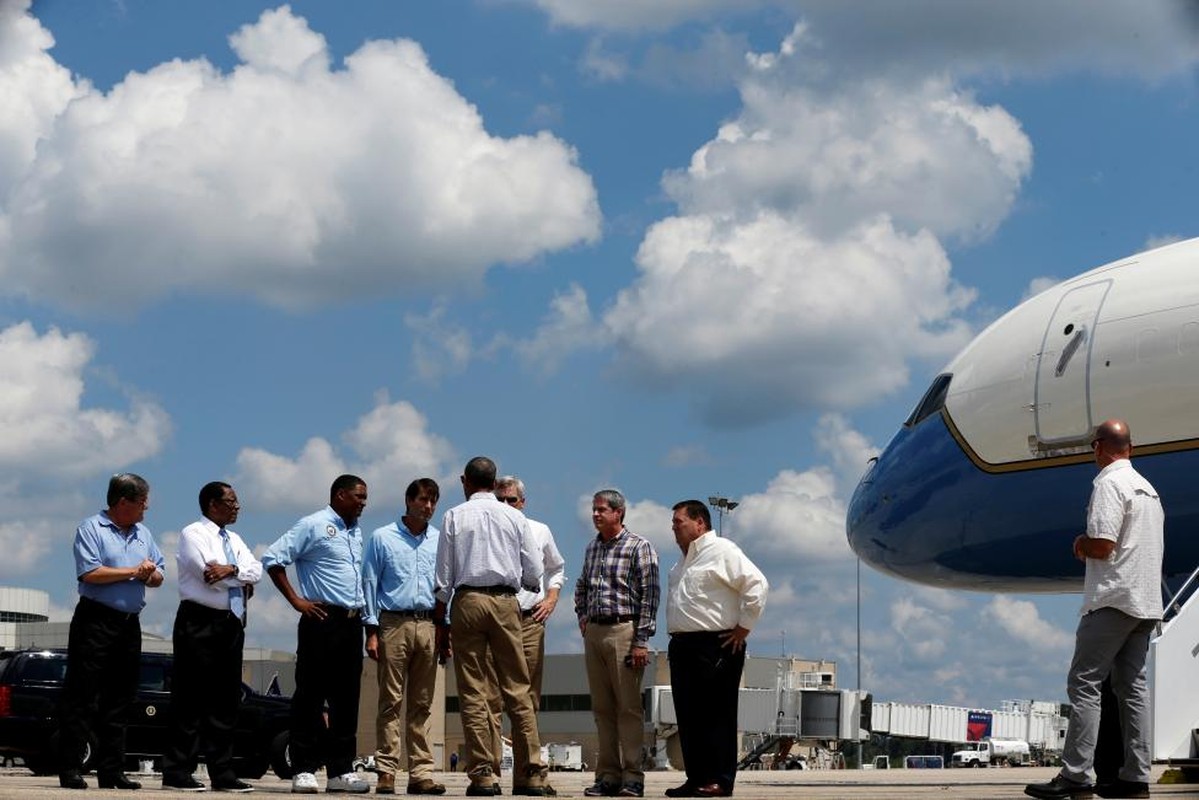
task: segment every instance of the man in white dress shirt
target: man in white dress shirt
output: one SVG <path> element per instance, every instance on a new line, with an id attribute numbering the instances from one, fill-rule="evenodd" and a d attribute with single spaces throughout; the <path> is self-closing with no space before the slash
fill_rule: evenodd
<path id="1" fill-rule="evenodd" d="M 1049 783 L 1026 785 L 1025 794 L 1046 800 L 1063 800 L 1097 794 L 1106 798 L 1148 798 L 1151 761 L 1146 661 L 1150 637 L 1163 612 L 1161 581 L 1164 534 L 1164 511 L 1156 490 L 1131 464 L 1132 443 L 1127 423 L 1114 419 L 1103 422 L 1096 430 L 1091 444 L 1099 473 L 1095 478 L 1088 508 L 1086 532 L 1074 538 L 1073 555 L 1085 563 L 1084 601 L 1066 688 L 1072 709 L 1059 772 Z M 1093 785 L 1092 777 L 1100 717 L 1100 686 L 1108 676 L 1119 706 L 1124 742 L 1123 761 L 1115 781 Z"/>
<path id="2" fill-rule="evenodd" d="M 516 596 L 521 610 L 523 649 L 530 676 L 530 689 L 535 711 L 540 709 L 541 690 L 545 643 L 545 624 L 557 605 L 561 589 L 565 582 L 564 561 L 549 527 L 543 523 L 526 517 L 535 540 L 535 546 L 542 559 L 543 571 L 542 585 L 536 593 L 522 588 Z M 498 500 L 524 512 L 527 494 L 522 480 L 514 476 L 503 476 L 496 481 L 495 494 Z M 502 753 L 501 730 L 501 699 L 498 693 L 490 699 L 495 754 L 498 758 Z M 523 777 L 525 765 L 513 760 L 513 795 L 526 795 Z M 542 795 L 555 796 L 557 792 L 547 783 L 542 789 Z M 498 775 L 500 767 L 498 760 L 492 767 Z"/>
<path id="3" fill-rule="evenodd" d="M 201 742 L 213 789 L 247 793 L 253 787 L 237 778 L 232 767 L 234 729 L 242 696 L 241 681 L 244 635 L 246 591 L 262 577 L 262 566 L 237 533 L 226 527 L 236 522 L 240 508 L 236 493 L 228 483 L 210 482 L 198 494 L 202 518 L 182 529 L 177 559 L 180 600 L 173 631 L 174 656 L 171 687 L 171 739 L 164 755 L 162 787 L 188 791 L 204 791 L 207 787 L 193 777 Z"/>
<path id="4" fill-rule="evenodd" d="M 685 784 L 665 791 L 668 797 L 727 797 L 733 794 L 737 757 L 737 713 L 740 682 L 745 659 L 745 640 L 764 610 L 768 589 L 766 577 L 735 544 L 712 531 L 709 509 L 699 500 L 686 500 L 673 506 L 672 529 L 683 556 L 669 571 L 667 610 L 671 682 L 686 776 Z"/>
<path id="5" fill-rule="evenodd" d="M 520 511 L 495 499 L 496 466 L 489 458 L 477 457 L 468 462 L 461 479 L 467 501 L 445 512 L 437 554 L 435 619 L 442 620 L 452 597 L 450 632 L 466 751 L 465 762 L 470 781 L 467 796 L 493 796 L 500 789 L 493 773 L 494 756 L 489 698 L 499 692 L 512 722 L 514 761 L 527 765 L 522 776 L 525 795 L 544 795 L 545 768 L 541 761 L 536 715 L 530 691 L 529 674 L 522 646 L 520 610 L 515 597 L 519 588 L 539 589 L 543 567 L 527 520 Z M 438 636 L 443 656 L 452 653 L 443 629 Z M 494 657 L 496 670 L 490 669 Z"/>

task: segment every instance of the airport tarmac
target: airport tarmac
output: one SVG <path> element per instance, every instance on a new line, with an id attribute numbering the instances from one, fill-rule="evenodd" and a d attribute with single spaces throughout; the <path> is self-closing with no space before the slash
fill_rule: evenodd
<path id="1" fill-rule="evenodd" d="M 1057 771 L 1052 768 L 934 770 L 914 770 L 750 771 L 739 774 L 735 796 L 741 800 L 788 798 L 809 798 L 813 800 L 856 800 L 860 798 L 935 798 L 939 800 L 984 800 L 1025 797 L 1023 787 L 1030 782 L 1048 781 Z M 7 770 L 0 774 L 0 797 L 72 797 L 80 799 L 102 797 L 132 797 L 129 792 L 96 789 L 94 775 L 88 778 L 92 788 L 85 793 L 59 789 L 56 777 L 35 777 L 22 770 Z M 582 798 L 582 790 L 593 781 L 592 774 L 554 773 L 550 780 L 561 796 Z M 661 798 L 665 790 L 682 782 L 682 774 L 677 772 L 657 772 L 647 774 L 645 797 Z M 281 780 L 269 774 L 253 782 L 257 795 L 290 794 L 290 782 Z M 1150 788 L 1154 797 L 1199 797 L 1199 785 L 1155 785 Z M 160 776 L 136 776 L 146 787 L 134 797 L 195 794 L 160 790 Z M 467 780 L 463 773 L 447 773 L 438 777 L 448 786 L 447 797 L 464 796 Z M 1158 766 L 1154 771 L 1155 781 L 1165 769 Z M 404 784 L 402 775 L 397 782 L 402 794 Z M 325 776 L 319 775 L 318 780 L 323 787 Z"/>

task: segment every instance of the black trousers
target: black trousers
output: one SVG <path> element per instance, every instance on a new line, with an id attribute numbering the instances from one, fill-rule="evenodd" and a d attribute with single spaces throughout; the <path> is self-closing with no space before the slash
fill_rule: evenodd
<path id="1" fill-rule="evenodd" d="M 353 761 L 357 754 L 356 736 L 363 653 L 363 627 L 359 616 L 333 606 L 325 606 L 328 615 L 324 621 L 302 616 L 299 623 L 297 639 L 296 688 L 292 697 L 291 712 L 290 751 L 295 772 L 314 772 L 323 764 L 331 777 L 351 772 Z M 324 717 L 326 707 L 328 716 L 327 731 Z"/>
<path id="2" fill-rule="evenodd" d="M 61 700 L 58 760 L 60 771 L 81 770 L 85 745 L 90 739 L 95 746 L 92 762 L 98 775 L 110 775 L 123 770 L 125 753 L 125 715 L 135 696 L 140 672 L 141 630 L 138 615 L 119 612 L 100 603 L 80 597 L 69 628 L 67 671 Z"/>
<path id="3" fill-rule="evenodd" d="M 731 793 L 735 783 L 738 747 L 737 740 L 737 715 L 740 681 L 745 659 L 745 650 L 734 653 L 720 644 L 720 632 L 672 633 L 668 650 L 673 700 L 678 722 L 678 732 L 688 784 L 695 787 L 716 783 Z"/>
<path id="4" fill-rule="evenodd" d="M 171 682 L 171 721 L 168 746 L 164 754 L 163 778 L 185 778 L 195 771 L 199 754 L 203 751 L 209 775 L 214 780 L 228 780 L 236 777 L 232 765 L 234 732 L 242 697 L 241 675 L 244 643 L 244 630 L 240 619 L 227 611 L 217 610 L 185 599 L 180 603 L 173 627 L 174 657 Z"/>

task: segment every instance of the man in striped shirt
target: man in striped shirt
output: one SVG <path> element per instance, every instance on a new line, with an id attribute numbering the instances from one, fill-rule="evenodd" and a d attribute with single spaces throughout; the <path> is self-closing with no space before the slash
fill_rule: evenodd
<path id="1" fill-rule="evenodd" d="M 643 671 L 649 660 L 648 642 L 655 632 L 660 589 L 657 553 L 649 542 L 624 527 L 626 500 L 617 490 L 603 490 L 593 496 L 592 518 L 598 534 L 588 545 L 575 592 L 575 611 L 584 640 L 586 666 L 599 743 L 595 784 L 583 791 L 587 797 L 608 796 L 643 797 L 644 775 L 641 765 L 644 727 L 641 694 Z"/>

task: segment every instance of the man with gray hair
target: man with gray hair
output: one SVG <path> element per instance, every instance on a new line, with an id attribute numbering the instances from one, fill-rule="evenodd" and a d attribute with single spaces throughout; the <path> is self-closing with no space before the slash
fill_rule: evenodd
<path id="1" fill-rule="evenodd" d="M 642 677 L 649 660 L 648 642 L 655 632 L 660 589 L 657 553 L 647 540 L 629 531 L 624 524 L 626 501 L 620 492 L 609 488 L 593 495 L 592 519 L 598 535 L 589 542 L 575 590 L 575 612 L 584 642 L 586 667 L 598 737 L 598 752 L 594 785 L 584 790 L 586 796 L 642 797 L 644 792 L 644 775 L 641 763 L 644 731 L 642 700 Z"/>
<path id="2" fill-rule="evenodd" d="M 522 588 L 516 595 L 521 611 L 523 649 L 530 676 L 530 688 L 534 709 L 539 711 L 545 643 L 545 623 L 556 607 L 561 589 L 565 582 L 564 563 L 549 526 L 526 517 L 534 539 L 535 551 L 541 555 L 544 571 L 541 586 L 536 593 Z M 524 512 L 526 500 L 526 490 L 522 480 L 514 476 L 504 476 L 496 480 L 495 496 L 498 500 Z M 495 752 L 497 760 L 502 752 L 501 731 L 501 704 L 499 695 L 493 695 L 490 702 Z M 524 795 L 529 793 L 523 778 L 526 764 L 513 760 L 513 795 Z M 542 795 L 555 795 L 556 791 L 547 783 L 542 789 Z M 498 773 L 500 764 L 496 763 L 492 767 Z"/>
<path id="3" fill-rule="evenodd" d="M 161 586 L 164 578 L 164 559 L 147 527 L 142 524 L 149 502 L 149 485 L 143 477 L 123 472 L 110 478 L 107 494 L 107 509 L 82 521 L 75 534 L 74 557 L 80 598 L 70 624 L 66 675 L 61 702 L 59 749 L 60 787 L 70 789 L 88 789 L 82 774 L 84 750 L 90 734 L 95 737 L 95 766 L 99 788 L 135 790 L 142 786 L 124 775 L 125 713 L 135 697 L 140 666 L 141 644 L 140 612 L 145 607 L 145 589 Z"/>

